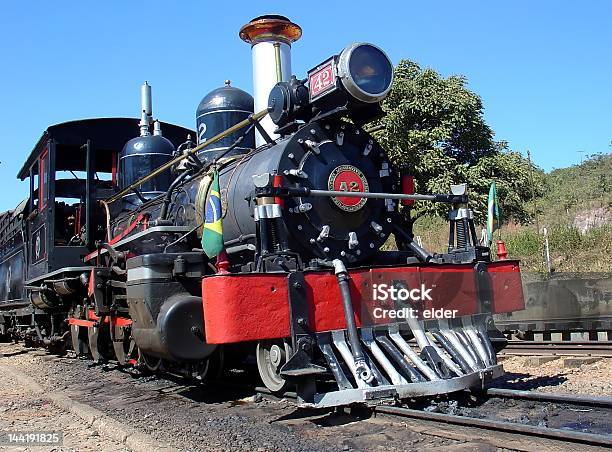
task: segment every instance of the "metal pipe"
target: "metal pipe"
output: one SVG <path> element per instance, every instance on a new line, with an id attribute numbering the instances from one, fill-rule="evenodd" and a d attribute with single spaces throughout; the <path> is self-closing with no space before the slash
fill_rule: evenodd
<path id="1" fill-rule="evenodd" d="M 282 70 L 281 49 L 281 47 L 280 49 L 281 43 L 279 42 L 274 42 L 275 63 L 277 82 L 283 81 Z"/>
<path id="2" fill-rule="evenodd" d="M 255 121 L 259 120 L 268 114 L 268 110 L 265 109 L 251 115 L 246 119 L 234 125 L 197 146 L 178 156 L 154 170 L 146 176 L 134 182 L 105 201 L 110 204 L 120 199 L 135 188 L 173 166 L 192 155 L 234 133 Z"/>
<path id="3" fill-rule="evenodd" d="M 268 107 L 268 100 L 270 92 L 277 82 L 289 80 L 292 74 L 291 67 L 291 44 L 301 37 L 301 27 L 291 22 L 288 18 L 276 15 L 259 16 L 243 26 L 239 34 L 240 38 L 252 46 L 253 92 L 255 110 Z M 274 133 L 276 126 L 270 118 L 266 118 L 261 124 L 265 130 L 273 139 L 278 137 Z M 256 146 L 265 144 L 265 140 L 259 129 L 256 135 Z"/>
<path id="4" fill-rule="evenodd" d="M 146 80 L 141 87 L 141 120 L 139 124 L 141 136 L 146 136 L 150 135 L 149 127 L 151 123 L 152 119 L 152 100 L 151 87 Z"/>
<path id="5" fill-rule="evenodd" d="M 338 282 L 340 288 L 345 318 L 351 351 L 355 362 L 356 369 L 356 373 L 360 379 L 368 383 L 373 380 L 373 375 L 366 362 L 355 322 L 353 308 L 351 299 L 349 283 L 350 277 L 343 262 L 337 258 L 332 261 Z"/>
<path id="6" fill-rule="evenodd" d="M 385 199 L 412 200 L 419 200 L 434 201 L 437 195 L 428 195 L 414 194 L 410 195 L 406 194 L 390 193 L 359 192 L 339 191 L 310 189 L 308 194 L 310 196 L 333 197 L 343 197 L 362 198 Z"/>
<path id="7" fill-rule="evenodd" d="M 184 171 L 173 181 L 164 196 L 163 202 L 159 218 L 164 221 L 167 218 L 168 210 L 173 192 L 176 187 L 189 175 L 189 171 Z"/>
<path id="8" fill-rule="evenodd" d="M 328 190 L 309 189 L 305 187 L 300 187 L 294 191 L 296 196 L 340 197 L 362 198 L 385 199 L 408 200 L 418 200 L 439 202 L 448 203 L 465 202 L 468 198 L 464 195 L 442 194 L 429 195 L 417 194 L 384 193 L 364 192 L 334 191 Z"/>

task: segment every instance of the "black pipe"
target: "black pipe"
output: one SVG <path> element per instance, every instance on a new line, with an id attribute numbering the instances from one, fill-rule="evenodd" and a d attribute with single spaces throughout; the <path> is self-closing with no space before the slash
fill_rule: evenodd
<path id="1" fill-rule="evenodd" d="M 459 352 L 453 348 L 452 344 L 448 341 L 444 335 L 437 331 L 432 331 L 431 333 L 438 342 L 449 354 L 460 367 L 466 374 L 472 373 L 473 371 L 471 367 Z"/>
<path id="2" fill-rule="evenodd" d="M 424 262 L 428 262 L 433 260 L 434 256 L 430 253 L 418 245 L 410 235 L 396 224 L 394 227 L 394 233 L 398 234 L 404 241 L 407 247 L 415 254 L 417 258 Z"/>
<path id="3" fill-rule="evenodd" d="M 226 247 L 232 245 L 246 241 L 250 239 L 256 239 L 256 234 L 246 234 L 234 239 L 223 242 Z"/>
<path id="4" fill-rule="evenodd" d="M 142 195 L 138 189 L 134 187 L 132 190 L 134 193 L 142 203 L 146 203 L 148 200 Z"/>
<path id="5" fill-rule="evenodd" d="M 365 359 L 365 355 L 362 348 L 355 321 L 349 286 L 350 277 L 342 260 L 335 259 L 333 263 L 340 290 L 347 329 L 352 354 L 355 362 L 356 372 L 359 378 L 367 382 L 372 381 L 373 377 L 370 370 L 367 366 Z"/>
<path id="6" fill-rule="evenodd" d="M 168 208 L 171 201 L 172 194 L 175 188 L 189 175 L 189 171 L 185 171 L 179 175 L 171 184 L 166 193 L 164 197 L 159 219 L 164 220 L 166 219 L 168 212 Z"/>

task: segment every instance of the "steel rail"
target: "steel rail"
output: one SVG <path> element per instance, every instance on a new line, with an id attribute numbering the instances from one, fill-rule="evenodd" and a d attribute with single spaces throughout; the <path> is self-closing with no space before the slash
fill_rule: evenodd
<path id="1" fill-rule="evenodd" d="M 537 391 L 516 390 L 499 388 L 486 388 L 486 395 L 493 398 L 499 398 L 518 399 L 556 403 L 563 403 L 576 405 L 596 407 L 612 409 L 612 397 L 600 396 L 595 396 L 567 394 L 544 393 Z"/>
<path id="2" fill-rule="evenodd" d="M 530 356 L 537 355 L 570 356 L 612 357 L 612 347 L 608 341 L 605 343 L 598 343 L 594 341 L 591 343 L 582 343 L 560 342 L 556 343 L 546 342 L 510 342 L 499 354 L 506 355 Z"/>
<path id="3" fill-rule="evenodd" d="M 268 110 L 265 109 L 251 115 L 246 119 L 232 126 L 197 146 L 178 156 L 157 168 L 147 175 L 129 185 L 105 201 L 106 203 L 110 204 L 116 201 L 150 179 L 154 177 L 190 156 L 213 144 L 247 126 L 261 119 L 268 114 Z"/>
<path id="4" fill-rule="evenodd" d="M 511 422 L 482 419 L 439 413 L 427 412 L 406 408 L 383 406 L 374 407 L 375 412 L 388 415 L 404 417 L 439 423 L 456 425 L 502 432 L 531 437 L 536 437 L 588 445 L 608 447 L 612 447 L 612 435 L 603 435 L 552 428 L 539 427 Z"/>

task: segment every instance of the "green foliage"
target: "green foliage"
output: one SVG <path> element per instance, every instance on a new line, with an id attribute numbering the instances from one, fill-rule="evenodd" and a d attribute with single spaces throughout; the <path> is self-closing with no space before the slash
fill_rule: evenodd
<path id="1" fill-rule="evenodd" d="M 486 215 L 486 204 L 489 186 L 496 179 L 502 212 L 505 218 L 512 218 L 520 222 L 529 221 L 529 215 L 524 202 L 543 191 L 543 172 L 538 169 L 530 172 L 527 162 L 519 153 L 510 151 L 504 143 L 496 143 L 493 139 L 493 132 L 483 119 L 483 106 L 480 97 L 466 87 L 466 78 L 459 76 L 443 77 L 432 69 L 422 69 L 414 62 L 403 60 L 396 67 L 393 89 L 383 105 L 386 115 L 380 122 L 386 127 L 375 136 L 387 150 L 393 163 L 398 166 L 407 165 L 415 177 L 415 189 L 421 193 L 447 193 L 451 183 L 467 182 L 470 190 L 471 205 L 476 212 L 477 220 L 483 222 Z M 437 204 L 420 202 L 415 205 L 415 219 L 425 214 L 443 216 L 448 213 L 448 206 Z"/>
<path id="2" fill-rule="evenodd" d="M 541 236 L 538 235 L 535 230 L 524 228 L 526 229 L 521 229 L 512 234 L 505 234 L 504 237 L 506 246 L 509 256 L 515 258 L 519 256 L 523 256 L 527 257 L 538 256 L 541 252 Z"/>
<path id="3" fill-rule="evenodd" d="M 549 232 L 549 244 L 550 248 L 563 253 L 570 253 L 579 249 L 582 243 L 581 233 L 575 227 L 569 226 L 559 226 L 552 228 Z"/>
<path id="4" fill-rule="evenodd" d="M 576 214 L 592 208 L 602 207 L 608 209 L 612 208 L 612 154 L 595 154 L 580 164 L 561 169 L 555 169 L 546 175 L 546 189 L 542 198 L 537 200 L 538 210 L 542 216 L 541 221 L 552 226 L 571 223 Z"/>

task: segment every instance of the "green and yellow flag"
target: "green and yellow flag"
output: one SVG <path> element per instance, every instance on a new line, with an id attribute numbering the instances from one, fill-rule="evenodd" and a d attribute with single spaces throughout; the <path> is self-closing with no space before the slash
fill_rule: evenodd
<path id="1" fill-rule="evenodd" d="M 213 173 L 213 178 L 205 206 L 205 218 L 201 242 L 203 250 L 209 258 L 215 257 L 223 250 L 224 246 L 222 226 L 222 207 L 220 195 L 219 180 L 219 175 L 217 169 Z"/>
<path id="2" fill-rule="evenodd" d="M 493 241 L 493 233 L 495 229 L 499 228 L 500 218 L 501 213 L 497 196 L 496 186 L 495 181 L 491 183 L 488 199 L 487 226 L 487 236 L 489 244 Z"/>

